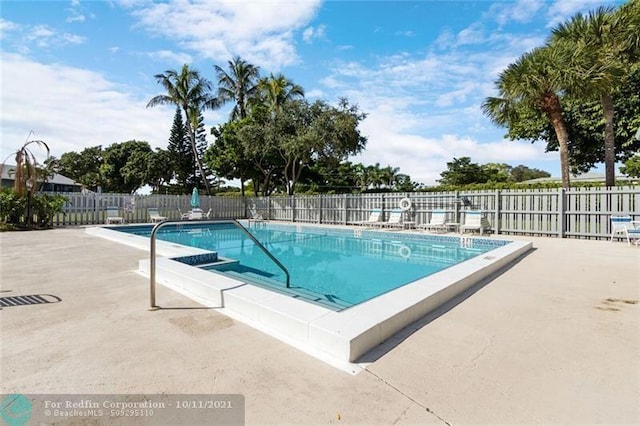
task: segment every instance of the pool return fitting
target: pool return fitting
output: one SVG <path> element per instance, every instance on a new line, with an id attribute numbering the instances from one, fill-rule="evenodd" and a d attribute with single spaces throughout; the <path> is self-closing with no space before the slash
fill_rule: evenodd
<path id="1" fill-rule="evenodd" d="M 222 219 L 208 220 L 192 220 L 188 221 L 180 220 L 168 220 L 160 222 L 153 227 L 150 237 L 150 310 L 156 310 L 160 308 L 156 303 L 156 235 L 159 229 L 167 225 L 173 225 L 196 224 L 202 225 L 223 224 L 231 224 L 235 226 L 250 239 L 285 273 L 286 279 L 286 287 L 290 288 L 290 274 L 286 267 L 253 236 L 244 226 L 234 219 Z"/>

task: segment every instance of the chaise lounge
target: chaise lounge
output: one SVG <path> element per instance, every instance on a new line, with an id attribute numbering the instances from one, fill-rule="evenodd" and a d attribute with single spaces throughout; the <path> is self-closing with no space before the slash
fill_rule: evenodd
<path id="1" fill-rule="evenodd" d="M 460 233 L 463 233 L 468 230 L 475 231 L 473 230 L 478 230 L 481 236 L 486 231 L 490 230 L 491 226 L 488 221 L 483 212 L 478 210 L 466 210 L 464 213 L 464 223 L 460 227 Z"/>

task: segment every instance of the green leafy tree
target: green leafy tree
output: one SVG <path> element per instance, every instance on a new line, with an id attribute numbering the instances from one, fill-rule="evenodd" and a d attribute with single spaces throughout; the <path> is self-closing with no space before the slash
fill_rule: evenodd
<path id="1" fill-rule="evenodd" d="M 440 173 L 441 177 L 439 181 L 442 185 L 461 185 L 486 182 L 485 171 L 481 165 L 471 162 L 471 157 L 463 157 L 459 158 L 454 158 L 452 162 L 447 162 L 447 170 Z"/>
<path id="2" fill-rule="evenodd" d="M 146 175 L 145 182 L 151 186 L 156 193 L 162 193 L 162 189 L 167 187 L 173 177 L 174 173 L 172 165 L 172 157 L 168 150 L 158 148 L 150 154 L 146 166 Z"/>
<path id="3" fill-rule="evenodd" d="M 146 183 L 146 164 L 152 151 L 148 143 L 149 142 L 132 140 L 126 142 L 113 144 L 106 148 L 103 153 L 103 162 L 100 168 L 100 172 L 104 179 L 106 192 L 118 192 L 129 193 L 136 190 Z"/>
<path id="4" fill-rule="evenodd" d="M 532 169 L 526 166 L 522 165 L 518 165 L 511 169 L 511 177 L 514 182 L 522 182 L 528 180 L 536 179 L 545 177 L 549 177 L 552 175 L 545 171 L 538 169 L 534 168 Z"/>
<path id="5" fill-rule="evenodd" d="M 507 164 L 501 163 L 488 163 L 481 165 L 482 171 L 482 179 L 486 182 L 507 182 L 512 180 L 512 167 Z"/>
<path id="6" fill-rule="evenodd" d="M 214 136 L 215 140 L 208 148 L 204 156 L 205 162 L 217 175 L 229 179 L 239 179 L 241 187 L 241 195 L 245 197 L 245 182 L 249 179 L 260 179 L 260 174 L 256 173 L 252 159 L 245 153 L 245 149 L 238 136 L 238 132 L 242 125 L 242 121 L 236 120 L 218 126 L 211 129 L 211 134 Z"/>
<path id="7" fill-rule="evenodd" d="M 100 168 L 103 163 L 103 153 L 102 146 L 87 147 L 79 153 L 73 151 L 62 154 L 57 165 L 57 172 L 95 191 L 98 186 L 104 186 L 104 180 L 100 173 Z"/>
<path id="8" fill-rule="evenodd" d="M 309 166 L 314 159 L 320 159 L 336 167 L 350 155 L 356 154 L 362 150 L 366 143 L 366 138 L 361 135 L 357 129 L 358 123 L 365 117 L 357 108 L 346 102 L 341 103 L 339 107 L 333 107 L 321 101 L 317 101 L 311 104 L 305 101 L 291 101 L 286 103 L 275 113 L 268 136 L 276 148 L 284 163 L 283 174 L 285 188 L 288 194 L 292 195 L 303 170 Z"/>
<path id="9" fill-rule="evenodd" d="M 631 177 L 635 177 L 640 178 L 640 155 L 636 155 L 628 159 L 624 164 L 624 166 L 620 167 L 620 172 L 627 175 Z"/>
<path id="10" fill-rule="evenodd" d="M 562 185 L 566 188 L 570 187 L 569 166 L 569 136 L 560 99 L 560 94 L 566 85 L 562 50 L 552 45 L 548 45 L 523 54 L 516 62 L 511 64 L 501 73 L 496 82 L 496 87 L 500 96 L 487 98 L 482 106 L 483 111 L 495 124 L 505 127 L 510 127 L 513 122 L 521 121 L 519 114 L 530 109 L 536 109 L 540 111 L 552 126 L 556 134 L 559 145 L 562 180 Z"/>

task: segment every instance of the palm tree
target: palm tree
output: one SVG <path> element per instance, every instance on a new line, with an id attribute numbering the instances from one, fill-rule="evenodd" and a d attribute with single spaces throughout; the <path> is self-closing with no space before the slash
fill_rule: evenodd
<path id="1" fill-rule="evenodd" d="M 196 136 L 197 128 L 193 124 L 198 122 L 198 117 L 203 110 L 209 108 L 215 108 L 219 106 L 217 100 L 211 96 L 212 85 L 206 78 L 202 77 L 198 71 L 190 68 L 187 64 L 184 64 L 180 72 L 173 70 L 168 70 L 163 73 L 154 76 L 158 82 L 164 87 L 167 93 L 153 97 L 148 103 L 146 107 L 152 107 L 169 104 L 182 108 L 186 118 L 186 124 L 189 131 L 190 141 L 197 165 L 208 194 L 210 194 L 210 188 L 206 178 L 198 150 L 196 144 Z"/>
<path id="2" fill-rule="evenodd" d="M 621 42 L 619 38 L 622 33 L 619 28 L 620 20 L 616 19 L 612 9 L 602 7 L 591 12 L 586 16 L 578 14 L 565 23 L 559 25 L 553 29 L 551 42 L 556 44 L 568 54 L 567 65 L 564 69 L 571 81 L 566 91 L 581 97 L 593 97 L 598 98 L 603 110 L 605 125 L 604 140 L 605 154 L 604 158 L 606 186 L 615 186 L 615 164 L 616 160 L 614 126 L 614 94 L 622 86 L 627 67 L 623 58 L 620 54 Z"/>
<path id="3" fill-rule="evenodd" d="M 275 76 L 272 74 L 267 78 L 263 78 L 259 80 L 258 85 L 259 92 L 262 103 L 271 111 L 279 111 L 283 105 L 287 102 L 295 99 L 304 97 L 304 89 L 287 78 L 282 73 Z"/>
<path id="4" fill-rule="evenodd" d="M 239 57 L 235 57 L 232 61 L 228 61 L 229 73 L 216 64 L 214 68 L 218 78 L 218 91 L 217 98 L 221 105 L 230 101 L 234 101 L 235 105 L 231 112 L 230 120 L 246 118 L 247 112 L 247 107 L 250 100 L 257 92 L 257 81 L 259 78 L 259 67 L 253 65 L 248 63 Z"/>
<path id="5" fill-rule="evenodd" d="M 640 55 L 640 0 L 631 0 L 619 8 L 615 14 L 615 18 L 620 21 L 619 25 L 620 31 L 620 37 L 622 53 L 626 58 L 632 61 L 637 61 Z"/>
<path id="6" fill-rule="evenodd" d="M 14 191 L 21 197 L 26 196 L 31 196 L 37 189 L 37 183 L 38 175 L 43 173 L 39 171 L 37 160 L 34 154 L 31 150 L 30 145 L 34 144 L 46 150 L 47 160 L 51 151 L 48 146 L 43 140 L 28 140 L 33 131 L 30 131 L 26 141 L 18 150 L 11 154 L 4 160 L 0 166 L 0 174 L 8 158 L 15 155 L 15 170 L 13 171 L 14 177 Z"/>
<path id="7" fill-rule="evenodd" d="M 509 65 L 499 76 L 495 84 L 500 97 L 488 97 L 482 105 L 483 112 L 496 124 L 502 126 L 508 126 L 515 118 L 519 107 L 523 105 L 530 105 L 542 112 L 554 128 L 559 144 L 562 180 L 562 184 L 564 188 L 570 187 L 568 144 L 568 134 L 558 93 L 565 87 L 565 77 L 562 71 L 562 62 L 561 51 L 551 44 L 523 54 L 516 62 Z"/>

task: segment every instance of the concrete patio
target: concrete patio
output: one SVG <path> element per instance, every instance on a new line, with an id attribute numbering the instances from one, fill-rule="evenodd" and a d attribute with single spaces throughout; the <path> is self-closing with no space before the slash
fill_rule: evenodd
<path id="1" fill-rule="evenodd" d="M 7 307 L 0 310 L 0 393 L 54 394 L 155 394 L 159 393 L 220 394 L 244 394 L 247 424 L 422 424 L 577 423 L 640 424 L 640 249 L 621 242 L 513 237 L 533 241 L 535 249 L 507 270 L 480 285 L 466 300 L 437 312 L 365 356 L 366 369 L 357 375 L 349 375 L 212 309 L 205 309 L 164 287 L 158 287 L 159 311 L 148 311 L 149 281 L 133 271 L 149 253 L 86 234 L 82 228 L 0 234 L 1 296 L 53 295 L 61 302 Z"/>

